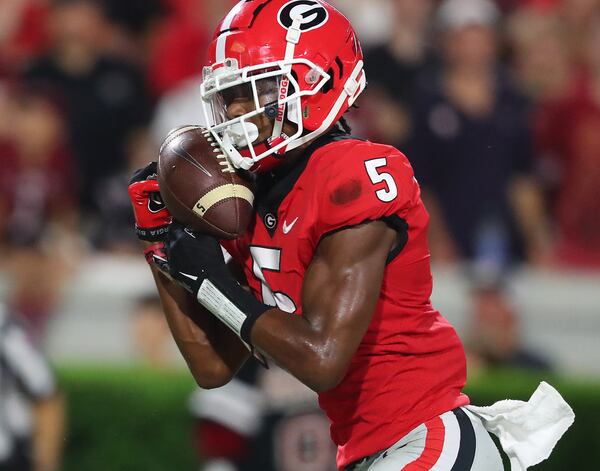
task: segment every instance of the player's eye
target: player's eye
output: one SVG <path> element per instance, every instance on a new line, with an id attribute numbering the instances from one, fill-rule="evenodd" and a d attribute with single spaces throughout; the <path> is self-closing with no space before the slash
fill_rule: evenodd
<path id="1" fill-rule="evenodd" d="M 228 106 L 235 101 L 249 101 L 254 99 L 251 83 L 248 83 L 225 89 L 221 92 L 224 104 Z M 277 95 L 279 87 L 278 84 L 279 81 L 275 78 L 269 78 L 265 79 L 256 80 L 256 88 L 260 103 L 270 102 L 277 99 Z"/>
<path id="2" fill-rule="evenodd" d="M 243 84 L 239 85 L 225 89 L 221 93 L 224 105 L 227 107 L 236 101 L 253 101 L 253 97 L 252 88 L 250 84 Z"/>
<path id="3" fill-rule="evenodd" d="M 268 78 L 262 79 L 256 82 L 257 91 L 260 98 L 271 98 L 276 97 L 279 87 L 279 81 L 275 78 Z"/>

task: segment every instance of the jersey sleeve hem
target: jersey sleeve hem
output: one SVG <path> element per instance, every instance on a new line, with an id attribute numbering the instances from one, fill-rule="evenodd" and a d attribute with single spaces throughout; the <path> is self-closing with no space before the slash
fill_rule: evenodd
<path id="1" fill-rule="evenodd" d="M 397 245 L 390 251 L 386 260 L 386 265 L 389 265 L 402 251 L 408 241 L 408 222 L 399 216 L 394 214 L 390 216 L 386 216 L 379 218 L 368 218 L 354 224 L 350 224 L 338 227 L 322 234 L 321 235 L 317 245 L 325 238 L 339 232 L 366 224 L 378 221 L 381 221 L 397 232 L 398 236 Z"/>

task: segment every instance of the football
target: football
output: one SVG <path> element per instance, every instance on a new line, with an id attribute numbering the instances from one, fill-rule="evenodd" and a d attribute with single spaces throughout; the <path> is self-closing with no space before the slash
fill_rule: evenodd
<path id="1" fill-rule="evenodd" d="M 254 196 L 251 182 L 239 174 L 231 165 L 211 136 L 204 128 L 197 126 L 185 126 L 171 131 L 165 139 L 159 151 L 158 170 L 158 179 L 162 198 L 173 217 L 191 229 L 223 239 L 233 239 L 244 233 L 253 216 L 253 208 Z"/>

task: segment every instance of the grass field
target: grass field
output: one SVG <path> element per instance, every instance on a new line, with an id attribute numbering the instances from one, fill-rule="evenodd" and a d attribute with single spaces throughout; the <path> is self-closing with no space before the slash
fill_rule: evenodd
<path id="1" fill-rule="evenodd" d="M 187 411 L 187 399 L 194 386 L 191 376 L 185 371 L 165 373 L 134 368 L 61 366 L 58 374 L 68 399 L 68 435 L 66 443 L 64 471 L 104 471 L 109 470 L 138 471 L 184 471 L 197 469 L 197 463 L 191 445 L 191 419 Z M 535 467 L 535 470 L 578 471 L 595 470 L 600 459 L 600 383 L 550 378 L 504 371 L 480 377 L 466 388 L 474 404 L 486 405 L 503 398 L 528 399 L 540 380 L 544 379 L 558 389 L 572 406 L 577 416 L 575 423 L 559 443 L 550 460 Z"/>

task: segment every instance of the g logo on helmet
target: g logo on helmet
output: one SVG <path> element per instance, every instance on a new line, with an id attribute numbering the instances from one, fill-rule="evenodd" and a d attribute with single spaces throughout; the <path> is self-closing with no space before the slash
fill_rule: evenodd
<path id="1" fill-rule="evenodd" d="M 294 18 L 301 17 L 302 21 L 299 29 L 304 32 L 315 29 L 320 27 L 328 21 L 329 17 L 328 11 L 318 2 L 314 0 L 294 0 L 285 4 L 280 10 L 278 16 L 278 21 L 285 29 L 289 29 L 292 25 Z"/>

